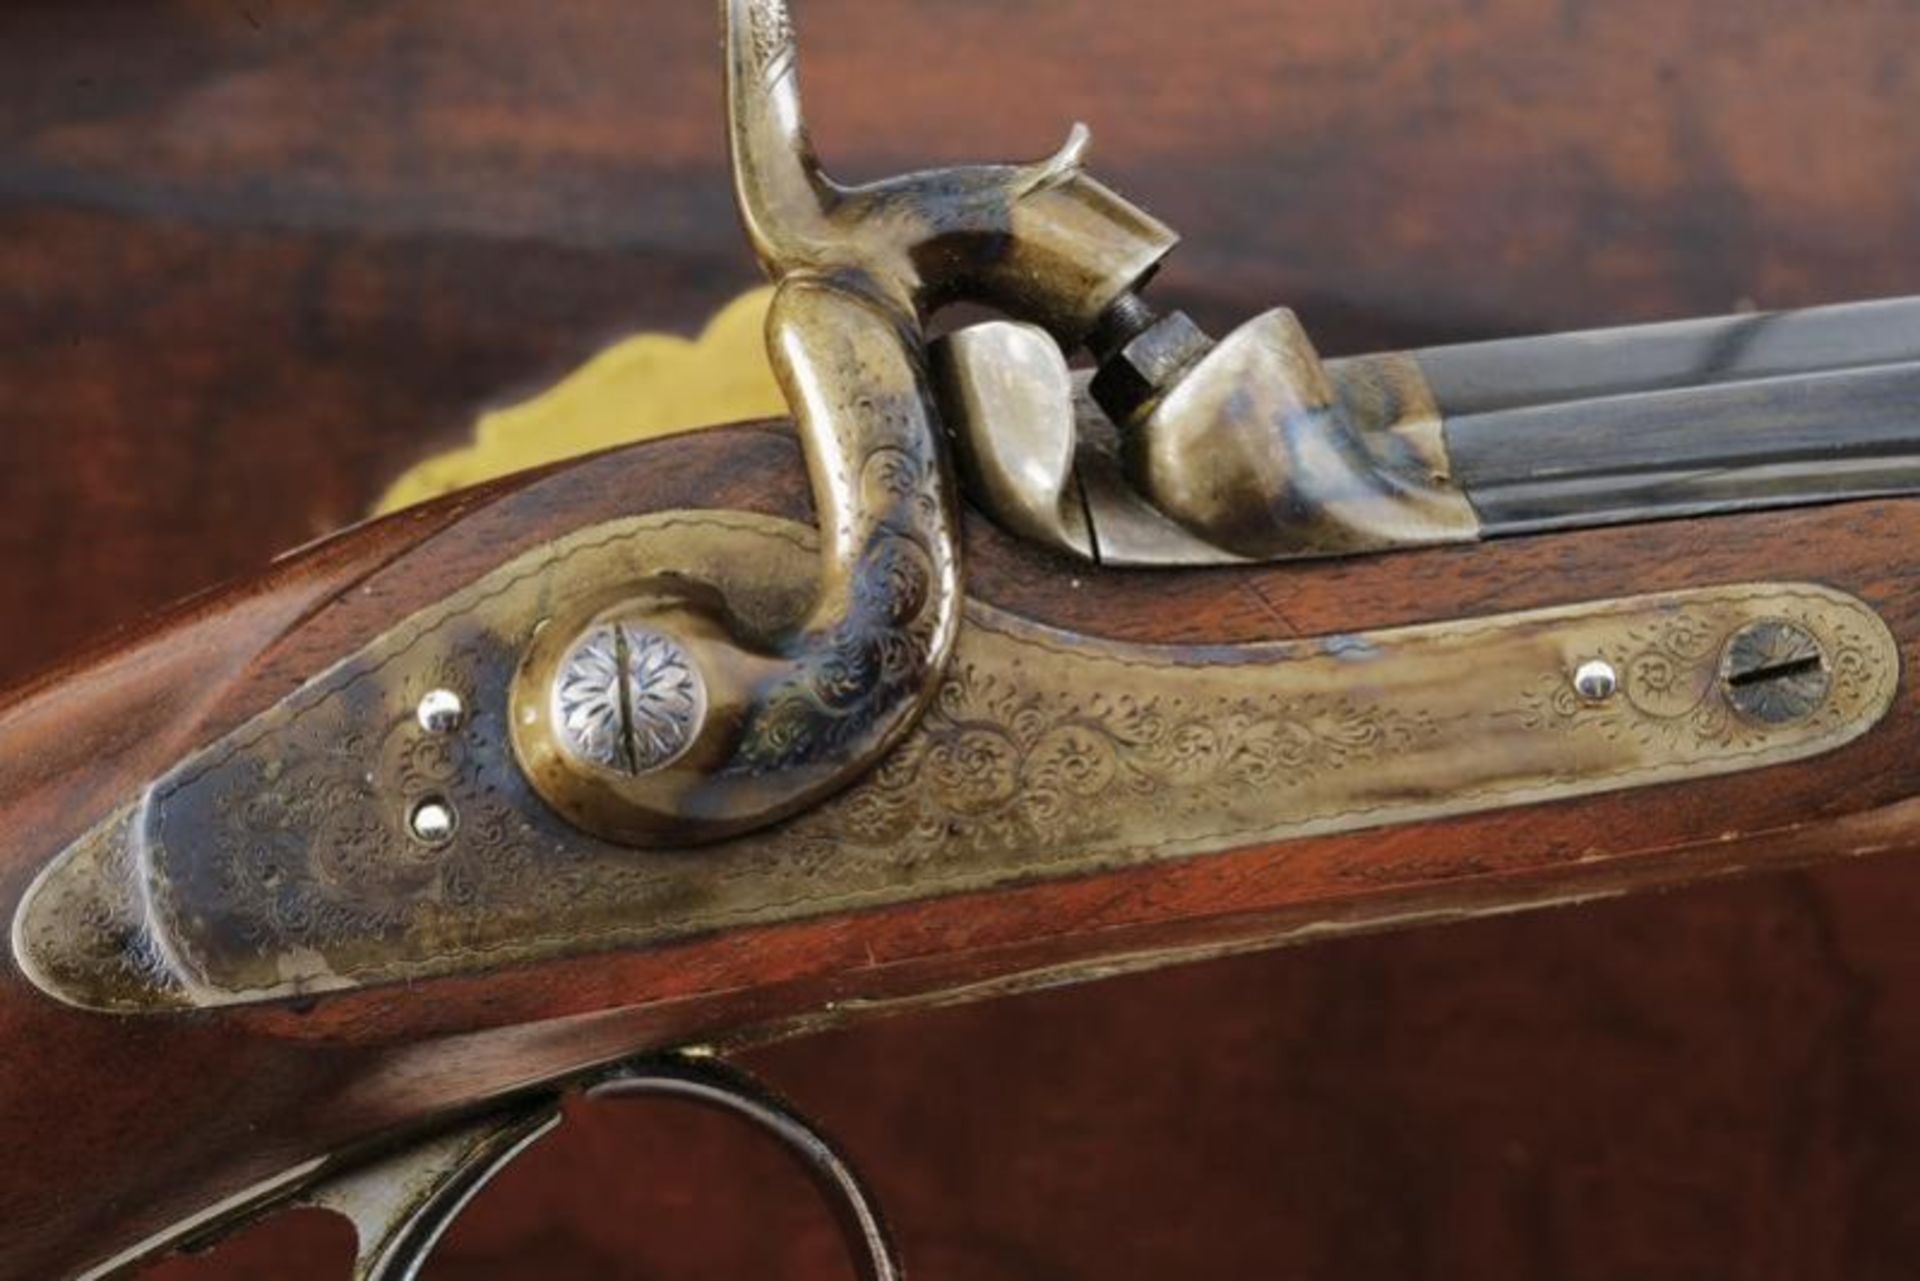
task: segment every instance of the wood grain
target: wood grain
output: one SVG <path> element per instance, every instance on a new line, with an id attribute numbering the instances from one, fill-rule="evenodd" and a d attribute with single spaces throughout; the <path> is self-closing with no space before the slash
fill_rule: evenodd
<path id="1" fill-rule="evenodd" d="M 1920 1062 L 1913 875 L 1895 858 L 1566 913 L 1346 943 L 908 1019 L 761 1052 L 754 1063 L 817 1110 L 871 1164 L 925 1275 L 985 1277 L 1287 1271 L 1297 1276 L 1898 1277 L 1911 1267 L 1920 1118 L 1904 1086 Z M 721 178 L 710 14 L 690 4 L 181 3 L 140 6 L 13 4 L 0 22 L 0 415 L 0 667 L 24 673 L 101 630 L 350 519 L 403 464 L 462 433 L 475 408 L 536 389 L 624 331 L 684 329 L 751 279 Z M 1218 329 L 1279 298 L 1297 306 L 1329 351 L 1868 295 L 1920 289 L 1920 157 L 1904 134 L 1920 96 L 1909 58 L 1920 21 L 1907 5 L 1447 2 L 971 5 L 819 0 L 803 8 L 815 124 L 829 155 L 856 177 L 927 159 L 1045 152 L 1073 117 L 1097 126 L 1096 168 L 1189 235 L 1157 293 Z M 510 1176 L 451 1243 L 441 1277 L 838 1275 L 824 1220 L 776 1161 L 702 1117 L 602 1114 Z M 1239 597 L 1220 626 L 1359 626 L 1386 616 L 1359 569 Z M 291 1223 L 163 1276 L 339 1276 L 335 1229 Z M 1572 600 L 1595 567 L 1536 553 L 1513 565 L 1468 559 L 1453 578 L 1460 603 L 1510 590 Z M 1683 544 L 1638 557 L 1630 539 L 1612 551 L 1623 575 L 1685 574 Z M 1187 617 L 1197 585 L 1155 582 L 1155 610 Z M 103 1089 L 142 1067 L 133 1047 L 102 1063 Z M 1742 556 L 1770 558 L 1780 534 L 1760 531 Z"/>
<path id="2" fill-rule="evenodd" d="M 199 1015 L 115 1019 L 50 1003 L 16 971 L 0 971 L 0 1127 L 48 1159 L 0 1171 L 0 1214 L 17 1226 L 0 1245 L 0 1266 L 23 1276 L 61 1275 L 283 1170 L 478 1106 L 523 1084 L 650 1048 L 760 1034 L 837 1006 L 896 1003 L 1039 976 L 1049 985 L 1090 961 L 1123 968 L 1227 950 L 1292 933 L 1327 936 L 1419 919 L 1464 919 L 1764 867 L 1844 859 L 1920 845 L 1919 716 L 1906 700 L 1860 745 L 1790 767 L 1487 814 L 1246 847 L 1231 853 L 702 937 L 666 946 Z M 280 564 L 262 583 L 198 601 L 112 653 L 40 682 L 0 711 L 0 911 L 12 912 L 30 878 L 69 841 L 129 802 L 152 773 L 283 697 L 299 672 L 318 669 L 520 552 L 627 508 L 738 506 L 792 516 L 805 512 L 797 447 L 783 431 L 743 427 L 643 445 L 496 486 L 353 532 Z M 1876 607 L 1911 658 L 1920 652 L 1920 602 L 1900 590 L 1920 531 L 1920 501 L 1889 501 L 1570 535 L 1372 559 L 1180 575 L 1080 572 L 1078 590 L 1060 591 L 1061 566 L 1021 565 L 1034 554 L 974 521 L 966 538 L 979 596 L 1057 627 L 1192 644 L 1319 633 L 1381 619 L 1412 622 L 1552 603 L 1571 581 L 1602 597 L 1692 584 L 1818 577 Z M 1288 626 L 1250 605 L 1285 591 L 1298 618 Z M 84 1093 L 84 1111 L 46 1104 Z"/>

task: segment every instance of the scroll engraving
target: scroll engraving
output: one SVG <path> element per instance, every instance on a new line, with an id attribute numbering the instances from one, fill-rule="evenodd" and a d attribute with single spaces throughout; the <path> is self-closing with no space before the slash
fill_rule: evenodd
<path id="1" fill-rule="evenodd" d="M 1682 615 L 1630 632 L 1596 651 L 1622 673 L 1624 702 L 1584 703 L 1566 681 L 1543 675 L 1527 697 L 1521 720 L 1529 727 L 1627 738 L 1645 748 L 1724 752 L 1760 750 L 1777 739 L 1777 724 L 1740 715 L 1724 693 L 1722 682 L 1725 654 L 1740 637 L 1715 628 L 1702 616 Z M 1824 627 L 1829 643 L 1820 676 L 1831 688 L 1827 699 L 1810 714 L 1814 725 L 1828 729 L 1847 720 L 1861 704 L 1881 696 L 1889 676 L 1883 632 L 1875 618 L 1840 616 L 1827 619 Z M 1800 631 L 1792 601 L 1782 613 Z"/>
<path id="2" fill-rule="evenodd" d="M 748 22 L 753 61 L 761 81 L 769 83 L 792 71 L 796 57 L 797 44 L 789 10 L 785 0 L 751 0 Z"/>
<path id="3" fill-rule="evenodd" d="M 946 539 L 929 538 L 923 531 L 942 520 L 935 461 L 903 449 L 884 446 L 861 460 L 861 510 L 876 514 L 871 530 L 857 531 L 871 550 L 863 559 L 867 571 L 844 585 L 848 602 L 823 638 L 812 638 L 797 657 L 795 674 L 768 695 L 765 708 L 748 726 L 734 768 L 749 774 L 806 766 L 871 733 L 879 717 L 910 692 L 933 680 L 933 657 L 950 643 L 942 634 L 955 626 L 945 603 L 958 597 L 958 565 Z"/>
<path id="4" fill-rule="evenodd" d="M 1736 586 L 1352 636 L 1190 651 L 1119 644 L 1051 631 L 980 605 L 969 606 L 957 653 L 927 714 L 876 770 L 844 794 L 777 827 L 704 848 L 633 851 L 586 837 L 538 801 L 514 766 L 505 719 L 514 660 L 553 593 L 641 573 L 650 562 L 684 565 L 742 603 L 745 626 L 772 634 L 811 607 L 812 535 L 764 517 L 709 513 L 638 518 L 584 533 L 506 567 L 356 655 L 167 777 L 123 826 L 68 854 L 30 895 L 20 931 L 42 983 L 71 1001 L 125 1008 L 248 1001 L 660 941 L 709 932 L 1371 827 L 1749 769 L 1828 751 L 1865 732 L 1890 706 L 1899 667 L 1891 636 L 1867 607 L 1810 584 Z M 1818 638 L 1833 686 L 1823 706 L 1795 723 L 1771 726 L 1732 711 L 1718 674 L 1728 639 L 1758 620 L 1778 618 Z M 442 797 L 461 817 L 447 843 L 429 847 L 406 836 L 407 814 L 424 797 Z M 412 711 L 432 689 L 453 689 L 472 713 L 457 734 L 429 734 Z M 1597 707 L 1572 694 L 1570 673 L 1596 655 L 1620 671 L 1620 695 Z M 912 574 L 870 602 L 875 619 L 913 608 Z M 884 666 L 897 660 L 884 646 L 848 646 L 845 662 Z M 143 960 L 109 963 L 120 937 L 143 949 Z"/>

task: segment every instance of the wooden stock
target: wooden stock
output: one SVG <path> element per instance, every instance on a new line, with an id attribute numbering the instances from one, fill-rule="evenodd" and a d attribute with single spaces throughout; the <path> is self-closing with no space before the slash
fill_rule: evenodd
<path id="1" fill-rule="evenodd" d="M 866 1007 L 966 995 L 1354 929 L 1511 910 L 1778 864 L 1903 849 L 1920 841 L 1910 671 L 1894 712 L 1861 743 L 1806 763 L 1689 784 L 1384 830 L 1317 838 L 988 895 L 963 896 L 439 983 L 369 990 L 308 1003 L 129 1019 L 84 1013 L 47 999 L 8 964 L 0 981 L 0 1124 L 16 1156 L 0 1170 L 0 1277 L 42 1278 L 76 1273 L 227 1197 L 317 1157 L 343 1154 L 575 1069 L 659 1046 L 784 1035 Z M 515 554 L 590 522 L 662 507 L 730 507 L 810 519 L 798 449 L 783 430 L 745 426 L 607 454 L 365 527 L 283 561 L 263 580 L 193 601 L 140 634 L 46 676 L 0 708 L 0 905 L 10 918 L 26 886 L 53 855 L 177 759 L 275 701 L 308 675 Z M 1806 579 L 1842 588 L 1877 608 L 1910 654 L 1920 637 L 1920 601 L 1908 588 L 1920 535 L 1920 501 L 1890 501 L 1656 525 L 1285 568 L 1150 574 L 1087 571 L 1021 547 L 976 518 L 966 528 L 966 562 L 973 595 L 1053 625 L 1135 641 L 1190 644 L 1321 634 L 1752 579 Z"/>

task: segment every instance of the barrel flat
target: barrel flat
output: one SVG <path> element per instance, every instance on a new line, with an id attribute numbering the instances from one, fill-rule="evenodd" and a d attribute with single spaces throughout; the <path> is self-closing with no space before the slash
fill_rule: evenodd
<path id="1" fill-rule="evenodd" d="M 1920 491 L 1920 299 L 1903 299 L 1811 310 L 1673 323 L 1435 349 L 1416 355 L 1443 415 L 1445 441 L 1454 479 L 1468 494 L 1487 537 L 1902 494 Z"/>
<path id="2" fill-rule="evenodd" d="M 1461 421 L 1492 413 L 1658 391 L 1920 361 L 1920 296 L 1821 307 L 1627 326 L 1427 348 L 1415 354 L 1438 404 L 1450 420 Z"/>

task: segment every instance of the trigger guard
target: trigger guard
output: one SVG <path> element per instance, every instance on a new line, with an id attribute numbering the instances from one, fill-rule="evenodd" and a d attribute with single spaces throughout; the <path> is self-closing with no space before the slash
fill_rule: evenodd
<path id="1" fill-rule="evenodd" d="M 833 1211 L 861 1281 L 901 1281 L 905 1273 L 874 1196 L 848 1158 L 815 1126 L 749 1075 L 709 1057 L 678 1057 L 621 1067 L 586 1090 L 588 1098 L 672 1098 L 694 1103 L 741 1119 L 778 1140 L 807 1173 Z"/>
<path id="2" fill-rule="evenodd" d="M 301 1198 L 303 1204 L 336 1212 L 351 1221 L 360 1242 L 353 1281 L 415 1281 L 442 1237 L 488 1183 L 561 1121 L 560 1098 L 556 1093 L 499 1113 L 341 1175 Z M 710 1058 L 677 1057 L 630 1062 L 589 1081 L 583 1093 L 593 1099 L 668 1098 L 688 1101 L 744 1120 L 778 1140 L 805 1170 L 831 1206 L 862 1281 L 901 1281 L 903 1271 L 873 1196 L 845 1156 L 821 1132 L 749 1076 Z"/>
<path id="3" fill-rule="evenodd" d="M 559 1099 L 551 1097 L 499 1113 L 350 1171 L 301 1198 L 304 1204 L 338 1213 L 352 1223 L 359 1241 L 353 1281 L 414 1281 L 441 1238 L 484 1186 L 560 1122 Z"/>

